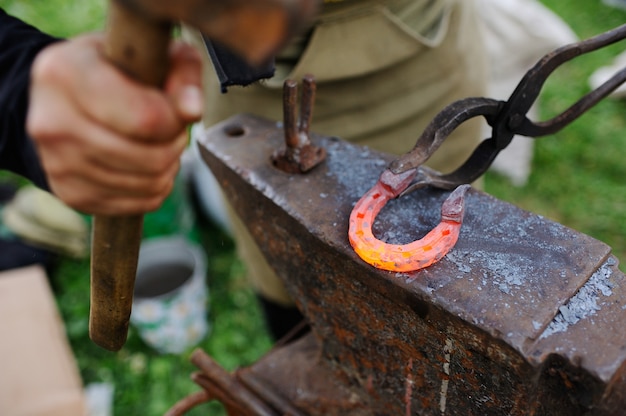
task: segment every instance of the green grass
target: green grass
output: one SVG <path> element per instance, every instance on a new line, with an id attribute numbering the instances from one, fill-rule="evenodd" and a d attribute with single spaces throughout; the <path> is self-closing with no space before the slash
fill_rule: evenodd
<path id="1" fill-rule="evenodd" d="M 514 188 L 503 178 L 491 173 L 486 176 L 486 190 L 502 199 L 555 220 L 604 241 L 612 246 L 617 257 L 626 260 L 626 166 L 623 156 L 626 152 L 626 102 L 606 100 L 597 107 L 558 134 L 537 140 L 532 174 L 526 187 Z M 132 328 L 127 345 L 118 353 L 107 352 L 94 345 L 88 338 L 88 299 L 89 295 L 88 262 L 64 259 L 56 272 L 51 278 L 72 347 L 74 351 L 85 383 L 105 381 L 115 384 L 115 415 L 160 415 L 179 399 L 198 389 L 188 378 L 194 369 L 188 360 L 188 354 L 160 356 L 145 346 Z M 202 223 L 191 229 L 184 227 L 186 233 L 203 245 L 209 257 L 209 275 L 211 333 L 200 346 L 228 370 L 253 362 L 270 347 L 270 341 L 264 329 L 256 301 L 243 276 L 243 265 L 237 260 L 231 239 L 210 223 Z M 34 0 L 0 0 L 0 6 L 45 30 L 59 36 L 67 36 L 103 27 L 106 1 Z M 598 67 L 606 64 L 626 46 L 622 44 L 599 51 L 588 57 L 577 59 L 557 72 L 546 86 L 540 109 L 544 117 L 557 114 L 588 91 L 587 78 Z M 543 1 L 564 18 L 582 39 L 591 36 L 626 22 L 626 13 L 600 5 L 600 0 L 565 2 L 558 0 Z M 177 202 L 172 198 L 156 213 L 146 217 L 146 235 L 169 234 L 182 224 L 176 215 Z M 209 415 L 224 414 L 218 405 L 211 405 Z M 193 414 L 208 414 L 206 408 Z"/>
<path id="2" fill-rule="evenodd" d="M 45 32 L 61 37 L 67 37 L 82 33 L 98 30 L 104 27 L 107 1 L 101 0 L 74 1 L 66 0 L 34 0 L 30 1 L 16 0 L 0 0 L 0 6 L 8 13 L 22 18 Z"/>

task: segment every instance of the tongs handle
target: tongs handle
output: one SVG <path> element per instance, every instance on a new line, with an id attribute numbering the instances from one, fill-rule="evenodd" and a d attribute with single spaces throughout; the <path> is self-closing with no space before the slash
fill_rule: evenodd
<path id="1" fill-rule="evenodd" d="M 626 38 L 626 24 L 593 37 L 579 42 L 563 46 L 543 56 L 524 76 L 502 108 L 498 117 L 490 124 L 493 128 L 493 136 L 497 142 L 497 146 L 502 149 L 508 145 L 515 133 L 529 137 L 539 137 L 556 133 L 576 119 L 626 81 L 626 71 L 622 70 L 596 89 L 587 94 L 566 110 L 549 120 L 541 122 L 533 122 L 525 116 L 537 99 L 545 83 L 551 74 L 559 67 L 565 63 L 584 54 L 589 53 L 622 40 Z"/>

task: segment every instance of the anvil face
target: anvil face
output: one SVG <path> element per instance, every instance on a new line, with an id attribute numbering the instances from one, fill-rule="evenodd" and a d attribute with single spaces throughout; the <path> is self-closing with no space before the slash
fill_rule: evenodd
<path id="1" fill-rule="evenodd" d="M 626 320 L 624 278 L 606 244 L 475 190 L 468 192 L 465 218 L 458 242 L 446 258 L 427 268 L 413 273 L 396 273 L 379 270 L 363 262 L 352 250 L 347 237 L 349 215 L 355 202 L 372 186 L 393 156 L 329 137 L 311 136 L 313 144 L 326 148 L 327 160 L 306 174 L 288 174 L 273 168 L 270 155 L 284 143 L 282 128 L 274 122 L 242 114 L 210 128 L 199 142 L 201 153 L 229 199 L 309 321 L 327 359 L 333 361 L 356 383 L 366 384 L 378 392 L 369 407 L 404 412 L 408 405 L 420 414 L 441 414 L 441 405 L 463 410 L 462 414 L 484 414 L 488 408 L 506 414 L 527 414 L 528 410 L 578 413 L 581 409 L 623 402 L 620 374 L 626 355 L 626 333 L 620 326 Z M 400 244 L 419 239 L 439 221 L 441 203 L 449 193 L 433 189 L 422 189 L 390 202 L 379 215 L 373 230 L 381 240 Z M 407 400 L 407 378 L 416 386 Z M 583 401 L 571 397 L 583 394 Z"/>

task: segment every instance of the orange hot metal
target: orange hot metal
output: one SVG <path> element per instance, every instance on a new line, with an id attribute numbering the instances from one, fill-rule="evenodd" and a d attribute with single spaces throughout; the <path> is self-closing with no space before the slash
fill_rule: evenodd
<path id="1" fill-rule="evenodd" d="M 461 185 L 454 190 L 442 205 L 442 220 L 438 225 L 421 239 L 404 245 L 386 243 L 378 239 L 373 235 L 372 226 L 377 215 L 389 200 L 395 198 L 406 189 L 416 174 L 415 169 L 404 174 L 396 175 L 386 169 L 381 175 L 378 182 L 358 201 L 351 213 L 349 223 L 349 240 L 356 253 L 366 262 L 379 269 L 398 272 L 409 272 L 418 270 L 429 266 L 443 258 L 456 244 L 462 223 L 464 211 L 464 196 L 470 185 Z"/>

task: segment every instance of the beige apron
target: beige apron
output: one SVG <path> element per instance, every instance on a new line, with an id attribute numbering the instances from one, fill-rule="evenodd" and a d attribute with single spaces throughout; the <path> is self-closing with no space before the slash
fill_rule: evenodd
<path id="1" fill-rule="evenodd" d="M 399 154 L 411 149 L 422 130 L 443 107 L 460 98 L 485 95 L 487 67 L 474 2 L 469 0 L 345 0 L 325 4 L 321 15 L 307 38 L 297 39 L 276 59 L 276 74 L 274 78 L 246 87 L 230 87 L 226 94 L 221 94 L 218 81 L 207 58 L 204 83 L 208 92 L 203 123 L 208 126 L 238 113 L 251 113 L 275 120 L 282 120 L 282 83 L 287 77 L 299 81 L 305 73 L 313 74 L 318 86 L 311 130 L 317 133 L 335 136 L 382 151 Z M 270 300 L 286 305 L 292 303 L 282 284 L 265 260 L 243 224 L 231 210 L 234 234 L 240 256 L 246 263 L 251 281 L 259 293 Z M 446 172 L 460 165 L 481 139 L 479 119 L 465 124 L 455 131 L 428 163 L 433 168 Z"/>

